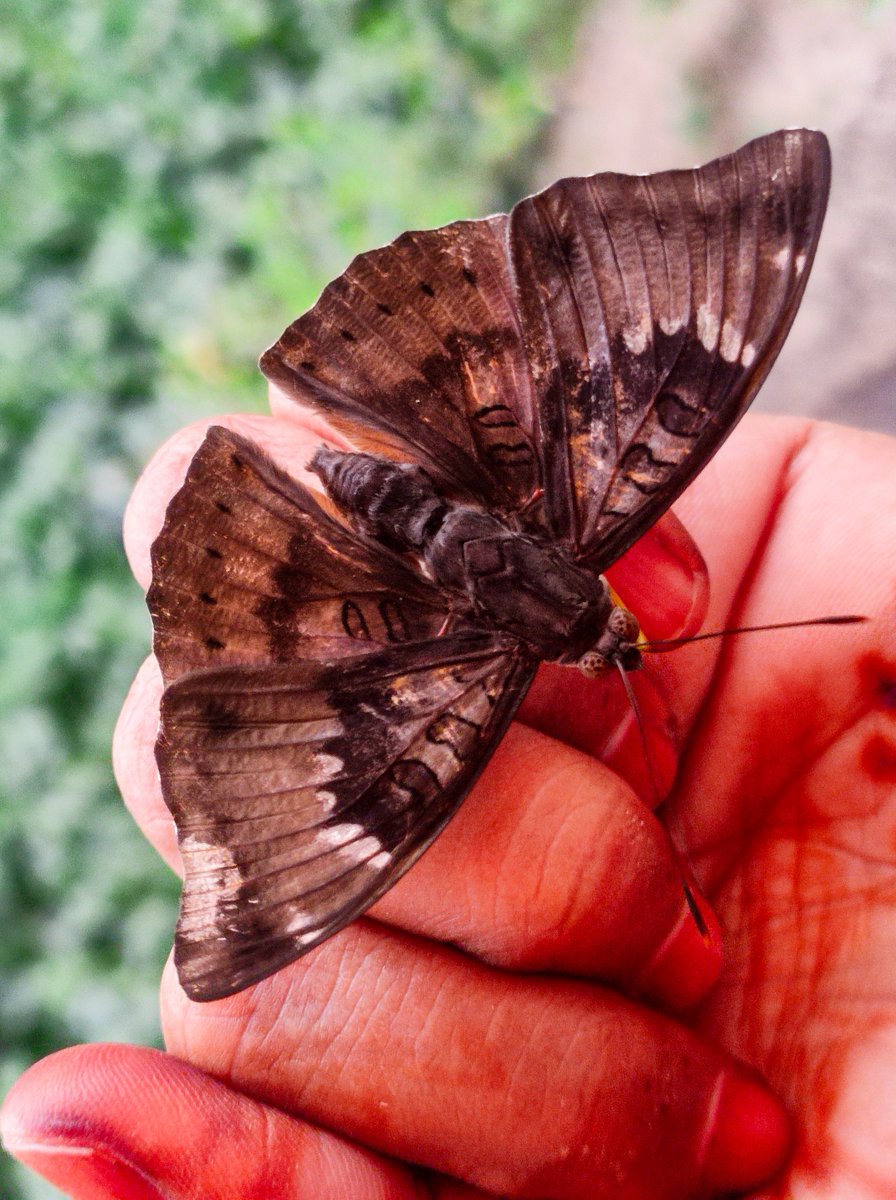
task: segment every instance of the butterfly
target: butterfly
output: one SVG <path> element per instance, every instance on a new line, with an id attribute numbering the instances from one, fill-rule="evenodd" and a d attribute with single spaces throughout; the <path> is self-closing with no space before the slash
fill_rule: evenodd
<path id="1" fill-rule="evenodd" d="M 166 682 L 156 754 L 165 798 L 177 825 L 186 877 L 174 950 L 180 981 L 191 998 L 209 1001 L 238 991 L 298 958 L 365 911 L 410 868 L 456 812 L 506 731 L 541 661 L 559 661 L 592 673 L 639 666 L 638 623 L 607 586 L 602 574 L 654 524 L 718 449 L 763 382 L 793 321 L 816 249 L 830 184 L 829 146 L 821 132 L 786 129 L 763 137 L 701 168 L 634 177 L 611 173 L 561 180 L 502 215 L 402 235 L 388 246 L 360 255 L 261 358 L 261 369 L 283 394 L 317 410 L 353 449 L 318 448 L 311 463 L 322 489 L 313 492 L 283 472 L 253 443 L 220 427 L 211 428 L 173 499 L 152 551 L 154 647 Z"/>

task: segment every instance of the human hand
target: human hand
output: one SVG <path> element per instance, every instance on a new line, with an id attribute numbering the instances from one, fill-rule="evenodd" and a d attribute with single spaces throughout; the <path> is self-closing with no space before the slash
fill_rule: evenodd
<path id="1" fill-rule="evenodd" d="M 211 1005 L 191 1004 L 168 969 L 161 994 L 168 1056 L 126 1047 L 84 1047 L 54 1056 L 27 1073 L 6 1102 L 2 1126 L 10 1148 L 77 1196 L 411 1196 L 473 1197 L 485 1189 L 521 1196 L 662 1198 L 714 1193 L 758 1184 L 784 1157 L 788 1131 L 775 1105 L 728 1057 L 728 1052 L 765 1071 L 796 1117 L 799 1143 L 784 1189 L 801 1183 L 807 1196 L 840 1197 L 844 1178 L 892 1186 L 896 1168 L 885 1156 L 892 1130 L 872 1125 L 893 1068 L 888 1048 L 887 871 L 896 770 L 896 666 L 880 619 L 857 629 L 796 630 L 694 645 L 652 662 L 643 704 L 656 760 L 664 765 L 670 744 L 682 762 L 667 816 L 721 916 L 729 949 L 722 982 L 687 1024 L 668 1015 L 705 994 L 719 964 L 719 940 L 701 938 L 683 903 L 679 865 L 661 828 L 625 780 L 651 799 L 630 717 L 622 734 L 614 694 L 566 668 L 545 668 L 480 784 L 432 850 L 370 914 L 298 963 L 244 993 Z M 710 563 L 710 628 L 851 611 L 894 612 L 896 442 L 796 421 L 747 420 L 683 499 L 678 510 Z M 170 862 L 177 862 L 173 829 L 160 795 L 152 754 L 160 686 L 149 665 L 139 675 L 120 722 L 115 753 L 122 790 L 144 831 Z M 194 426 L 165 447 L 139 484 L 127 523 L 128 548 L 138 579 L 148 583 L 148 549 L 168 500 L 204 432 Z M 293 463 L 305 461 L 319 434 L 279 408 L 276 419 L 235 418 L 226 422 Z M 681 604 L 624 593 L 654 637 L 673 632 Z M 656 550 L 634 549 L 630 574 Z M 663 719 L 662 697 L 673 707 L 674 724 Z"/>

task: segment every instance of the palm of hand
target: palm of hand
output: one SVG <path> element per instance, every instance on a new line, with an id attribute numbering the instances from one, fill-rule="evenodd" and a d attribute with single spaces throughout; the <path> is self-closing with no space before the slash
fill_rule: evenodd
<path id="1" fill-rule="evenodd" d="M 75 1127 L 116 1131 L 116 1146 L 174 1195 L 286 1195 L 299 1183 L 316 1195 L 344 1194 L 347 1171 L 353 1196 L 419 1196 L 418 1176 L 301 1122 L 308 1117 L 349 1137 L 468 1181 L 427 1176 L 432 1193 L 444 1198 L 481 1196 L 480 1186 L 521 1195 L 651 1197 L 717 1192 L 764 1173 L 707 1168 L 706 1108 L 728 1066 L 716 1050 L 652 1009 L 558 975 L 641 988 L 661 1011 L 703 991 L 652 960 L 681 907 L 675 860 L 622 781 L 569 746 L 595 753 L 645 790 L 637 736 L 609 741 L 588 682 L 561 668 L 544 671 L 491 768 L 446 835 L 366 921 L 254 991 L 210 1007 L 188 1005 L 169 972 L 162 990 L 166 1037 L 172 1052 L 226 1081 L 228 1088 L 146 1052 L 84 1050 L 43 1063 L 22 1080 L 4 1114 L 36 1144 L 61 1107 Z M 690 1022 L 697 1032 L 764 1071 L 798 1119 L 797 1155 L 781 1188 L 814 1197 L 881 1194 L 896 1183 L 896 1163 L 886 1157 L 892 1131 L 877 1102 L 892 1073 L 889 931 L 896 768 L 896 661 L 886 651 L 886 617 L 896 600 L 893 512 L 896 444 L 864 435 L 761 420 L 747 422 L 684 498 L 679 511 L 708 561 L 713 586 L 707 628 L 860 611 L 879 619 L 856 630 L 798 630 L 695 645 L 659 660 L 655 680 L 675 714 L 680 774 L 665 817 L 727 930 L 723 979 Z M 118 737 L 118 769 L 126 799 L 152 842 L 174 862 L 173 840 L 151 764 L 159 684 L 145 671 L 127 706 Z M 147 473 L 132 510 L 127 539 L 138 578 L 146 582 L 149 545 L 190 448 Z M 146 1095 L 155 1087 L 180 1098 L 149 1138 L 109 1081 L 125 1074 Z M 194 1173 L 172 1184 L 171 1163 L 189 1138 Z M 221 1125 L 237 1121 L 242 1139 L 219 1146 Z M 270 446 L 292 422 L 292 415 L 266 431 Z M 593 1122 L 600 1124 L 604 1158 L 591 1147 Z M 553 972 L 553 979 L 512 974 L 520 969 Z M 439 947 L 440 940 L 460 945 L 470 959 Z M 194 1147 L 217 1147 L 197 1160 Z"/>
<path id="2" fill-rule="evenodd" d="M 874 618 L 853 637 L 825 627 L 740 638 L 724 648 L 702 708 L 673 808 L 727 937 L 723 978 L 702 1008 L 697 1027 L 761 1069 L 798 1118 L 798 1144 L 782 1194 L 815 1197 L 890 1195 L 894 1186 L 892 1081 L 896 1074 L 896 978 L 892 949 L 896 896 L 896 663 L 890 642 L 896 587 L 893 516 L 896 457 L 891 440 L 821 427 L 807 441 L 782 439 L 777 468 L 764 445 L 739 519 L 754 532 L 738 553 L 754 545 L 745 569 L 737 568 L 735 624 L 863 610 Z M 713 577 L 717 598 L 727 574 L 724 564 Z"/>

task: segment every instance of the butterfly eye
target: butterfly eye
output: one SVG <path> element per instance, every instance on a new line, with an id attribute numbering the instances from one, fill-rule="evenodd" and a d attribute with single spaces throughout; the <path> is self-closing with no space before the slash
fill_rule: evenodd
<path id="1" fill-rule="evenodd" d="M 632 643 L 636 642 L 640 633 L 639 623 L 633 614 L 627 609 L 620 607 L 615 607 L 608 619 L 608 628 L 620 641 Z"/>
<path id="2" fill-rule="evenodd" d="M 600 678 L 608 674 L 612 667 L 612 661 L 596 650 L 592 650 L 585 653 L 575 664 L 582 673 L 591 678 Z"/>

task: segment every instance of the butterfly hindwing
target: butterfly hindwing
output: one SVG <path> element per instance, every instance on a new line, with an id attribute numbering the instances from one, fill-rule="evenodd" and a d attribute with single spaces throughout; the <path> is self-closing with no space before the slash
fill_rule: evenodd
<path id="1" fill-rule="evenodd" d="M 333 658 L 369 651 L 374 646 L 429 638 L 438 634 L 446 619 L 445 599 L 433 585 L 387 548 L 342 525 L 320 506 L 310 491 L 278 469 L 256 445 L 223 427 L 213 427 L 192 461 L 184 484 L 169 506 L 163 529 L 153 546 L 153 584 L 147 597 L 155 628 L 154 648 L 167 683 L 190 669 L 223 664 Z"/>
<path id="2" fill-rule="evenodd" d="M 185 870 L 185 883 L 175 957 L 182 984 L 195 999 L 211 999 L 233 992 L 279 969 L 354 919 L 406 871 L 450 819 L 496 747 L 531 680 L 535 666 L 498 638 L 467 632 L 327 664 L 310 662 L 203 670 L 188 674 L 165 691 L 157 756 L 166 800 L 176 820 Z"/>

